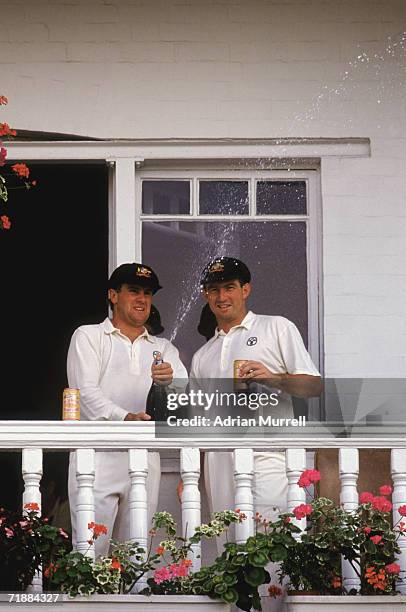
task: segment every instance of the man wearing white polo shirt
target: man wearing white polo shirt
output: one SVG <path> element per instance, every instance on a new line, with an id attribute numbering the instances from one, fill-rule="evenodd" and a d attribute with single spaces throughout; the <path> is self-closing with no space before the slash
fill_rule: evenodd
<path id="1" fill-rule="evenodd" d="M 217 328 L 212 338 L 194 354 L 190 374 L 191 384 L 207 386 L 207 379 L 233 379 L 233 360 L 245 360 L 238 373 L 244 380 L 261 382 L 281 392 L 278 405 L 270 410 L 272 417 L 294 417 L 291 395 L 306 398 L 321 395 L 320 375 L 305 347 L 299 331 L 292 322 L 280 316 L 257 315 L 247 309 L 246 303 L 251 291 L 251 274 L 246 265 L 237 258 L 221 257 L 213 260 L 204 269 L 200 280 L 205 298 L 217 321 Z M 256 453 L 254 455 L 254 477 L 253 490 L 255 511 L 267 518 L 272 518 L 280 512 L 286 511 L 287 497 L 287 484 L 284 452 Z M 234 507 L 234 490 L 232 453 L 212 453 L 205 454 L 205 480 L 212 511 L 218 511 Z"/>
<path id="2" fill-rule="evenodd" d="M 141 421 L 150 420 L 150 416 L 145 413 L 146 401 L 152 380 L 158 384 L 169 385 L 176 379 L 185 382 L 188 374 L 179 357 L 178 351 L 168 340 L 150 335 L 145 327 L 151 311 L 152 297 L 161 287 L 156 274 L 150 267 L 136 263 L 128 263 L 120 266 L 113 271 L 108 284 L 108 295 L 113 314 L 112 319 L 107 318 L 100 324 L 80 326 L 73 334 L 69 348 L 67 366 L 69 387 L 80 388 L 81 420 L 123 421 Z M 129 518 L 128 507 L 130 483 L 128 469 L 128 452 L 97 452 L 94 493 L 96 522 L 105 524 L 108 529 L 107 537 L 98 538 L 95 543 L 96 555 L 106 554 L 110 537 L 121 541 L 129 539 Z M 159 453 L 149 453 L 149 468 L 147 482 L 149 520 L 156 509 L 160 479 L 160 468 Z M 72 452 L 69 473 L 69 495 L 71 511 L 73 545 L 76 545 L 76 507 L 77 491 L 75 454 Z M 163 362 L 159 365 L 153 365 L 155 351 L 160 352 Z"/>

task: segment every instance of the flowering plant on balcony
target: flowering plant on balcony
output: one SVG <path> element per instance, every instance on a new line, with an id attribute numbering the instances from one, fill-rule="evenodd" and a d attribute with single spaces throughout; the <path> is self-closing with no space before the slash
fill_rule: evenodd
<path id="1" fill-rule="evenodd" d="M 396 562 L 396 556 L 401 552 L 397 541 L 405 535 L 405 525 L 400 518 L 406 515 L 406 506 L 399 507 L 399 519 L 393 527 L 390 518 L 392 504 L 388 498 L 392 491 L 390 485 L 382 485 L 379 490 L 379 496 L 368 492 L 361 493 L 358 506 L 350 513 L 326 498 L 314 498 L 310 504 L 301 504 L 293 510 L 293 514 L 285 514 L 286 525 L 294 515 L 298 520 L 307 517 L 307 526 L 305 532 L 290 546 L 289 553 L 281 564 L 280 573 L 281 579 L 287 579 L 294 590 L 314 590 L 322 594 L 344 594 L 341 571 L 341 556 L 349 561 L 360 581 L 359 593 L 363 594 L 382 593 L 387 594 L 395 592 L 396 583 L 400 578 L 400 567 Z M 299 486 L 307 489 L 309 485 L 320 480 L 320 474 L 315 470 L 305 470 L 298 482 Z"/>
<path id="2" fill-rule="evenodd" d="M 62 529 L 49 525 L 48 519 L 39 515 L 39 506 L 35 503 L 30 503 L 25 505 L 23 513 L 10 511 L 0 508 L 0 556 L 2 564 L 2 570 L 0 574 L 0 590 L 12 590 L 16 591 L 23 590 L 30 584 L 35 574 L 43 563 L 51 564 L 54 558 L 59 557 L 69 549 L 69 537 Z"/>
<path id="3" fill-rule="evenodd" d="M 30 171 L 28 167 L 25 163 L 16 163 L 6 168 L 7 151 L 3 138 L 10 140 L 16 136 L 17 132 L 6 123 L 0 122 L 0 230 L 9 230 L 11 226 L 11 222 L 7 208 L 9 190 L 21 188 L 28 189 L 36 185 L 36 180 L 30 180 Z M 0 106 L 4 106 L 8 104 L 8 100 L 4 95 L 0 95 Z"/>
<path id="4" fill-rule="evenodd" d="M 73 597 L 79 595 L 129 593 L 145 574 L 150 573 L 154 576 L 148 580 L 149 586 L 145 589 L 144 593 L 173 594 L 190 594 L 195 592 L 190 573 L 192 562 L 188 556 L 191 555 L 192 546 L 204 537 L 210 538 L 221 534 L 230 524 L 244 520 L 240 514 L 230 511 L 217 513 L 211 523 L 197 527 L 193 536 L 186 538 L 176 535 L 176 525 L 171 515 L 167 512 L 157 512 L 153 518 L 153 526 L 150 532 L 151 538 L 148 552 L 136 542 L 130 541 L 122 543 L 110 540 L 110 554 L 99 558 L 94 561 L 85 554 L 74 551 L 67 554 L 63 554 L 45 569 L 45 574 L 50 580 L 52 585 Z M 107 533 L 106 526 L 89 522 L 89 528 L 93 533 L 89 546 L 99 537 Z M 164 531 L 164 538 L 156 548 L 152 543 L 159 530 Z"/>
<path id="5" fill-rule="evenodd" d="M 291 524 L 286 527 L 283 517 L 275 523 L 264 522 L 258 514 L 255 518 L 255 534 L 242 543 L 229 542 L 225 544 L 223 553 L 209 566 L 205 566 L 193 573 L 189 571 L 188 557 L 191 552 L 193 544 L 200 542 L 202 538 L 214 538 L 227 531 L 231 524 L 240 523 L 247 519 L 243 512 L 238 509 L 214 513 L 212 522 L 199 526 L 188 540 L 176 535 L 176 526 L 168 513 L 157 513 L 162 515 L 161 520 L 156 522 L 157 527 L 169 528 L 166 538 L 155 551 L 161 555 L 165 564 L 155 570 L 153 577 L 148 580 L 149 587 L 142 592 L 149 594 L 206 595 L 237 606 L 241 610 L 261 610 L 261 602 L 258 589 L 261 585 L 270 583 L 270 575 L 266 568 L 270 561 L 279 561 L 287 556 L 289 548 L 294 542 L 292 533 L 299 528 Z M 271 585 L 269 593 L 276 597 L 281 594 L 281 589 L 275 585 Z"/>

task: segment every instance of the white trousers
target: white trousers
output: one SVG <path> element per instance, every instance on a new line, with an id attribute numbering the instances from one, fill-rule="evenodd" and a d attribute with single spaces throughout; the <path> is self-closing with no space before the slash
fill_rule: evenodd
<path id="1" fill-rule="evenodd" d="M 288 483 L 286 475 L 285 452 L 254 452 L 254 471 L 253 486 L 254 512 L 259 512 L 266 519 L 275 519 L 279 513 L 287 511 L 287 493 Z M 208 452 L 205 457 L 205 483 L 211 512 L 220 511 L 227 509 L 235 509 L 234 470 L 232 452 Z"/>
<path id="2" fill-rule="evenodd" d="M 108 533 L 99 537 L 95 543 L 95 551 L 96 557 L 108 554 L 109 542 L 111 538 L 121 541 L 130 539 L 128 506 L 130 486 L 128 456 L 127 452 L 113 452 L 95 451 L 95 477 L 94 490 L 95 512 L 95 522 L 103 524 L 107 527 Z M 148 507 L 148 524 L 150 524 L 153 515 L 157 508 L 160 480 L 160 457 L 158 452 L 148 452 L 148 461 L 147 491 Z M 76 467 L 76 453 L 71 453 L 69 469 L 69 497 L 71 513 L 72 533 L 72 539 L 73 547 L 76 548 L 76 510 L 77 496 Z"/>

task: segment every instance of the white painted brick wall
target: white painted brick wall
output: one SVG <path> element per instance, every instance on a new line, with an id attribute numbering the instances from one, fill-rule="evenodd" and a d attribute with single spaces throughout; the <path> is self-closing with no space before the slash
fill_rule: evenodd
<path id="1" fill-rule="evenodd" d="M 100 137 L 275 137 L 280 136 L 337 137 L 362 136 L 371 138 L 371 159 L 323 159 L 321 171 L 323 222 L 325 366 L 327 375 L 355 375 L 404 376 L 406 361 L 406 271 L 406 152 L 405 85 L 406 53 L 399 34 L 406 29 L 406 3 L 402 0 L 313 0 L 148 0 L 13 0 L 0 0 L 0 53 L 2 92 L 10 98 L 6 121 L 20 129 L 75 133 Z M 361 61 L 365 52 L 370 61 Z"/>

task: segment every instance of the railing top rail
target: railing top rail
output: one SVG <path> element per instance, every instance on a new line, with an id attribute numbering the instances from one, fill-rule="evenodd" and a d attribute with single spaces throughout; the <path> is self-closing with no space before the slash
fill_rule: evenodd
<path id="1" fill-rule="evenodd" d="M 84 421 L 76 422 L 44 421 L 0 421 L 0 450 L 17 450 L 23 448 L 32 447 L 56 450 L 66 450 L 80 448 L 89 448 L 109 450 L 124 450 L 130 448 L 166 449 L 171 448 L 197 447 L 203 450 L 216 450 L 240 448 L 251 448 L 255 450 L 266 450 L 292 448 L 406 448 L 406 437 L 404 432 L 393 423 L 388 428 L 358 426 L 346 427 L 342 424 L 308 425 L 299 432 L 293 428 L 280 428 L 277 435 L 254 435 L 252 428 L 237 432 L 231 431 L 232 435 L 218 435 L 211 437 L 202 434 L 202 429 L 190 430 L 191 435 L 176 435 L 164 437 L 155 436 L 155 423 L 135 422 L 124 422 Z"/>

